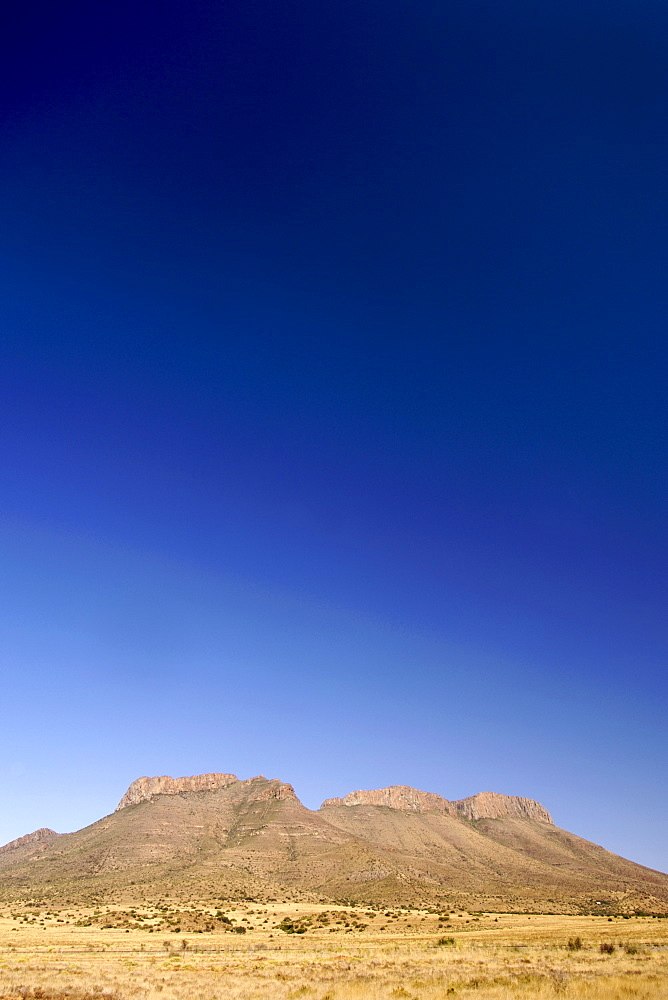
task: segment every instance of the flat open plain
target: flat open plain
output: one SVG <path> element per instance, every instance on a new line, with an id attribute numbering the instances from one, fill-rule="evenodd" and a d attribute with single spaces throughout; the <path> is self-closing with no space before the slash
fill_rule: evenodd
<path id="1" fill-rule="evenodd" d="M 656 1000 L 668 998 L 668 919 L 472 913 L 304 904 L 221 904 L 218 909 L 202 905 L 175 908 L 166 902 L 159 906 L 101 905 L 87 910 L 4 904 L 0 921 L 0 997 L 87 1000 L 278 1000 L 435 1000 L 449 996 L 500 1000 L 560 997 L 582 1000 Z M 217 929 L 187 931 L 207 924 Z"/>

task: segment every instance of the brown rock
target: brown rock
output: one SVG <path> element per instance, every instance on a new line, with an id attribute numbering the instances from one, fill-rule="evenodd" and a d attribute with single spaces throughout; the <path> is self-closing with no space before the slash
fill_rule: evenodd
<path id="1" fill-rule="evenodd" d="M 434 793 L 420 791 L 408 786 L 390 786 L 382 789 L 372 790 L 361 790 L 350 793 L 342 798 L 327 799 L 322 803 L 322 807 L 345 805 L 350 806 L 364 805 L 383 806 L 404 811 L 421 812 L 451 812 L 449 802 L 440 796 Z"/>
<path id="2" fill-rule="evenodd" d="M 47 828 L 41 828 L 31 833 L 18 838 L 8 843 L 0 848 L 0 852 L 7 852 L 36 843 L 48 841 L 59 836 L 55 831 Z"/>
<path id="3" fill-rule="evenodd" d="M 462 800 L 450 801 L 434 793 L 420 791 L 407 786 L 391 786 L 386 788 L 375 790 L 361 790 L 350 793 L 344 797 L 325 800 L 322 804 L 323 808 L 331 806 L 383 806 L 399 810 L 420 813 L 440 813 L 473 821 L 484 819 L 495 819 L 506 816 L 522 819 L 531 819 L 552 824 L 552 819 L 548 811 L 539 803 L 530 799 L 487 792 L 480 793 Z"/>
<path id="4" fill-rule="evenodd" d="M 257 794 L 256 799 L 258 801 L 274 800 L 283 801 L 291 799 L 299 801 L 292 785 L 287 783 L 279 782 L 265 789 Z M 259 780 L 257 779 L 250 779 L 247 783 L 249 784 L 253 781 Z M 260 776 L 261 780 L 265 780 Z"/>
<path id="5" fill-rule="evenodd" d="M 174 795 L 183 792 L 189 792 L 210 791 L 225 787 L 238 781 L 236 775 L 219 773 L 210 773 L 201 775 L 173 778 L 169 776 L 141 777 L 137 779 L 131 784 L 119 803 L 116 811 L 132 805 L 151 800 L 155 795 Z"/>
<path id="6" fill-rule="evenodd" d="M 553 824 L 552 816 L 541 804 L 534 800 L 516 796 L 508 796 L 497 793 L 483 792 L 470 797 L 452 803 L 458 815 L 470 820 L 495 819 L 506 816 L 522 819 L 528 819 Z"/>

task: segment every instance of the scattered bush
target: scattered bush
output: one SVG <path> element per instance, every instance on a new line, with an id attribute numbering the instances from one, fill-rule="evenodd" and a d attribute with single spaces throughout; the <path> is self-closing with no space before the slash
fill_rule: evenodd
<path id="1" fill-rule="evenodd" d="M 304 923 L 296 920 L 294 921 L 288 917 L 286 917 L 279 923 L 279 928 L 284 932 L 288 934 L 302 934 L 306 933 L 307 928 Z"/>
<path id="2" fill-rule="evenodd" d="M 602 954 L 606 954 L 610 955 L 614 953 L 616 949 L 614 944 L 607 942 L 603 942 L 600 946 L 600 951 Z"/>

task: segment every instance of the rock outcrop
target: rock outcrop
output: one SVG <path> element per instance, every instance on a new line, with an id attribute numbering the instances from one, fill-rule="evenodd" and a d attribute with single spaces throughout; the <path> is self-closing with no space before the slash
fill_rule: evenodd
<path id="1" fill-rule="evenodd" d="M 541 804 L 531 799 L 488 792 L 483 792 L 458 801 L 450 801 L 435 793 L 421 791 L 408 786 L 397 785 L 375 790 L 361 790 L 350 793 L 344 797 L 328 799 L 323 802 L 322 808 L 341 806 L 379 806 L 416 813 L 439 813 L 471 821 L 500 818 L 506 816 L 522 819 L 530 819 L 552 824 L 552 817 Z M 131 784 L 117 807 L 117 811 L 126 807 L 150 800 L 158 795 L 174 795 L 185 792 L 213 791 L 236 783 L 243 785 L 259 779 L 241 781 L 233 774 L 211 773 L 202 775 L 174 778 L 168 776 L 140 777 Z M 291 785 L 278 781 L 262 791 L 262 797 L 281 800 L 297 798 Z M 27 836 L 36 840 L 53 835 L 53 831 L 37 831 Z"/>
<path id="2" fill-rule="evenodd" d="M 128 806 L 151 800 L 155 795 L 174 795 L 183 792 L 192 792 L 211 791 L 225 787 L 239 780 L 234 774 L 210 773 L 201 775 L 173 778 L 169 776 L 141 777 L 133 781 L 117 806 L 116 812 Z"/>
<path id="3" fill-rule="evenodd" d="M 350 793 L 342 798 L 334 798 L 325 800 L 322 804 L 323 809 L 330 806 L 356 806 L 361 805 L 382 806 L 405 811 L 420 812 L 451 812 L 450 803 L 437 794 L 417 790 L 409 786 L 398 785 L 375 790 L 361 790 Z"/>
<path id="4" fill-rule="evenodd" d="M 7 852 L 15 850 L 22 847 L 37 843 L 50 841 L 60 835 L 48 828 L 41 828 L 31 833 L 18 838 L 8 843 L 0 848 L 0 852 Z"/>
<path id="5" fill-rule="evenodd" d="M 322 803 L 323 808 L 335 806 L 384 806 L 389 808 L 420 813 L 436 812 L 472 821 L 484 819 L 495 819 L 505 816 L 523 819 L 530 819 L 552 824 L 552 817 L 540 803 L 530 799 L 487 792 L 480 793 L 462 800 L 449 801 L 435 793 L 420 791 L 408 786 L 391 786 L 383 789 L 354 791 L 342 798 L 327 799 Z"/>
<path id="6" fill-rule="evenodd" d="M 269 787 L 259 792 L 256 797 L 256 801 L 261 801 L 274 800 L 281 801 L 292 800 L 299 801 L 292 784 L 280 782 L 271 783 Z M 247 784 L 258 779 L 249 779 L 250 780 L 241 784 Z"/>
<path id="7" fill-rule="evenodd" d="M 495 819 L 507 816 L 522 819 L 530 819 L 550 824 L 554 824 L 550 814 L 538 801 L 516 796 L 508 796 L 497 793 L 483 792 L 470 797 L 452 803 L 458 815 L 468 820 Z"/>

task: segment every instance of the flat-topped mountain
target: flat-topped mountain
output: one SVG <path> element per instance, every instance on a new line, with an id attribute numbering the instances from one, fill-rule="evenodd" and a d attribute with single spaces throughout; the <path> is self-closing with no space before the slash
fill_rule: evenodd
<path id="1" fill-rule="evenodd" d="M 44 828 L 0 848 L 0 898 L 36 898 L 80 902 L 107 899 L 186 899 L 283 898 L 463 906 L 475 909 L 632 912 L 637 909 L 668 913 L 668 876 L 639 866 L 555 826 L 546 808 L 531 799 L 486 792 L 456 801 L 405 786 L 358 792 L 325 801 L 319 810 L 308 810 L 299 800 L 290 784 L 260 776 L 243 781 L 230 774 L 216 773 L 175 779 L 164 775 L 134 780 L 114 813 L 75 833 L 59 835 Z"/>
<path id="2" fill-rule="evenodd" d="M 239 780 L 234 774 L 211 773 L 196 776 L 184 777 L 174 779 L 168 776 L 141 777 L 133 781 L 121 799 L 117 807 L 117 811 L 130 805 L 135 805 L 143 801 L 149 801 L 155 796 L 161 794 L 177 794 L 187 791 L 209 791 L 224 787 Z"/>
<path id="3" fill-rule="evenodd" d="M 400 810 L 423 813 L 434 812 L 463 817 L 470 820 L 495 819 L 504 816 L 533 819 L 552 824 L 552 818 L 548 811 L 539 803 L 530 799 L 487 792 L 480 793 L 462 800 L 450 801 L 434 793 L 419 791 L 408 786 L 392 786 L 377 790 L 352 792 L 342 798 L 326 799 L 321 807 L 370 805 L 387 807 Z"/>

